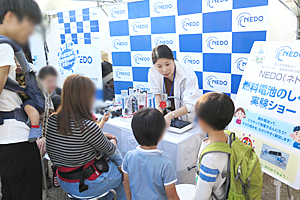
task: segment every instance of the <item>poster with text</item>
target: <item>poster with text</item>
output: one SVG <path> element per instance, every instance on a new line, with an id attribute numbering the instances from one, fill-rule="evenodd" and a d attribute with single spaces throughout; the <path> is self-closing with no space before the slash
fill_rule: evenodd
<path id="1" fill-rule="evenodd" d="M 101 56 L 99 19 L 99 10 L 95 7 L 93 8 L 89 8 L 74 10 L 66 11 L 57 13 L 60 30 L 60 38 L 61 44 L 57 54 L 57 58 L 59 70 L 60 75 L 65 78 L 72 74 L 80 74 L 86 76 L 92 80 L 95 84 L 97 89 L 97 99 L 102 99 L 103 95 L 102 75 L 101 64 Z"/>
<path id="2" fill-rule="evenodd" d="M 246 145 L 251 145 L 254 149 L 260 159 L 262 170 L 266 173 L 288 185 L 296 189 L 300 189 L 300 44 L 294 43 L 270 42 L 257 41 L 253 45 L 238 91 L 235 103 L 236 108 L 233 120 L 230 125 L 229 129 L 237 134 L 241 141 Z"/>

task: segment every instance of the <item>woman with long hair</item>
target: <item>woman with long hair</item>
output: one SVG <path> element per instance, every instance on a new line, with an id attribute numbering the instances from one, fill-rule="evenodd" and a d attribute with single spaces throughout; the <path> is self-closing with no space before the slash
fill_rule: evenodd
<path id="1" fill-rule="evenodd" d="M 62 102 L 61 107 L 58 112 L 50 116 L 47 126 L 46 143 L 47 152 L 55 167 L 57 167 L 57 172 L 60 185 L 64 191 L 74 196 L 85 198 L 90 198 L 98 196 L 112 189 L 116 191 L 120 200 L 126 199 L 122 182 L 122 175 L 119 170 L 122 164 L 122 158 L 116 147 L 117 142 L 114 136 L 102 132 L 103 122 L 98 125 L 93 118 L 91 111 L 95 100 L 95 87 L 93 83 L 89 78 L 79 75 L 71 75 L 65 80 L 62 93 Z M 106 198 L 111 199 L 110 193 Z"/>
<path id="2" fill-rule="evenodd" d="M 200 96 L 200 92 L 198 83 L 198 79 L 192 67 L 182 62 L 177 61 L 174 57 L 171 49 L 166 45 L 159 45 L 152 50 L 152 60 L 154 65 L 150 69 L 148 75 L 148 81 L 150 89 L 155 95 L 156 100 L 158 104 L 162 101 L 161 94 L 166 94 L 173 97 L 169 99 L 171 105 L 169 109 L 172 112 L 164 113 L 167 126 L 169 126 L 172 120 L 176 118 L 180 118 L 183 120 L 191 122 L 194 120 L 193 114 L 194 108 L 197 101 Z M 159 106 L 159 110 L 162 111 L 162 110 Z"/>

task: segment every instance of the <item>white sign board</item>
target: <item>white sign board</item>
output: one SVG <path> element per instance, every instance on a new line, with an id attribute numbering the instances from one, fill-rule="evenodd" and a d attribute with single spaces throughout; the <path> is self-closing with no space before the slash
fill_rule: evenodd
<path id="1" fill-rule="evenodd" d="M 266 173 L 296 189 L 300 189 L 300 44 L 294 43 L 270 42 L 261 42 L 257 41 L 253 45 L 238 91 L 235 102 L 236 107 L 235 116 L 230 125 L 229 129 L 237 134 L 242 142 L 253 147 L 260 159 L 262 170 Z"/>
<path id="2" fill-rule="evenodd" d="M 57 56 L 58 65 L 60 74 L 64 77 L 66 77 L 72 74 L 80 74 L 89 77 L 95 84 L 97 88 L 97 96 L 100 100 L 103 95 L 102 77 L 101 62 L 101 53 L 100 42 L 99 11 L 96 7 L 94 8 L 90 8 L 66 11 L 57 14 L 60 29 L 59 30 L 61 45 L 58 51 Z"/>

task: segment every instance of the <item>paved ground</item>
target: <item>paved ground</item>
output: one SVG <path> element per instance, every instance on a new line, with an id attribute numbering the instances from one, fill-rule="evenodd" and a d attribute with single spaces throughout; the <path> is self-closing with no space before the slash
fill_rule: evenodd
<path id="1" fill-rule="evenodd" d="M 264 183 L 262 195 L 262 200 L 276 200 L 275 187 L 273 183 L 274 179 L 271 177 L 265 174 L 264 175 Z M 49 197 L 46 197 L 44 193 L 43 198 L 45 200 L 64 200 L 64 193 L 61 188 L 51 188 L 49 191 Z M 281 188 L 281 200 L 287 200 L 287 189 L 286 185 L 283 184 Z M 300 200 L 300 191 L 297 191 L 293 189 L 291 189 L 291 192 L 294 197 L 294 200 Z M 0 192 L 0 196 L 1 198 L 1 194 Z"/>

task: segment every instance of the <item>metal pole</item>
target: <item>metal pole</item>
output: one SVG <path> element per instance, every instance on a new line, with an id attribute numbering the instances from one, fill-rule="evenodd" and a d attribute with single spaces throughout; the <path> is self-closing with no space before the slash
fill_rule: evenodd
<path id="1" fill-rule="evenodd" d="M 292 195 L 291 194 L 289 186 L 287 184 L 287 188 L 288 200 L 294 200 L 294 196 Z"/>
<path id="2" fill-rule="evenodd" d="M 274 184 L 276 187 L 276 200 L 280 200 L 280 188 L 282 185 L 282 184 L 279 180 L 275 179 L 274 180 Z"/>

